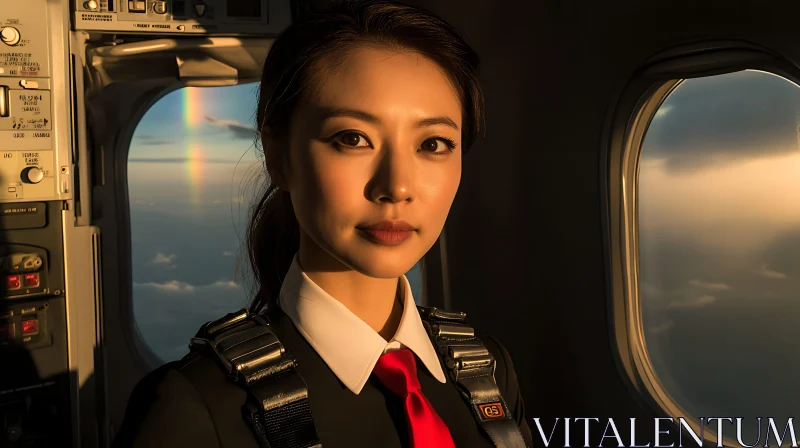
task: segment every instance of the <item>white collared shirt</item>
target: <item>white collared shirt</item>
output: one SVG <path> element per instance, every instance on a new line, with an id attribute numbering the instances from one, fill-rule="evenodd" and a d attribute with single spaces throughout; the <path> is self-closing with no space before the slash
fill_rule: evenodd
<path id="1" fill-rule="evenodd" d="M 380 356 L 387 352 L 405 347 L 414 352 L 434 378 L 444 384 L 445 377 L 436 352 L 424 328 L 413 298 L 410 286 L 405 275 L 401 277 L 404 294 L 403 314 L 395 336 L 387 343 L 382 336 L 311 280 L 301 268 L 296 254 L 281 287 L 278 304 L 293 322 L 299 331 L 343 384 L 355 394 L 359 394 L 369 377 Z"/>

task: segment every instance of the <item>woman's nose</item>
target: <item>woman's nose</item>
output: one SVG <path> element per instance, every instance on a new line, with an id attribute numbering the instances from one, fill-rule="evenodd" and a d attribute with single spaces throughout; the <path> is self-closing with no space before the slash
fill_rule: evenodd
<path id="1" fill-rule="evenodd" d="M 396 203 L 405 201 L 409 202 L 413 200 L 415 195 L 413 182 L 414 175 L 413 168 L 413 155 L 400 154 L 399 151 L 387 150 L 378 164 L 377 169 L 371 181 L 370 190 L 370 198 L 375 202 L 383 202 Z"/>

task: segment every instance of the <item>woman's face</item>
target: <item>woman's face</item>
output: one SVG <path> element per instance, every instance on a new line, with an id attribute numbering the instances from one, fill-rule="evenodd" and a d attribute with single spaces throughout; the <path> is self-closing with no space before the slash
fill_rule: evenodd
<path id="1" fill-rule="evenodd" d="M 385 278 L 399 277 L 411 268 L 433 245 L 441 232 L 460 182 L 462 109 L 456 91 L 438 66 L 419 54 L 364 46 L 351 51 L 336 65 L 337 69 L 323 71 L 311 94 L 300 102 L 292 119 L 288 143 L 288 158 L 284 162 L 285 181 L 301 228 L 301 258 L 306 268 L 325 266 L 331 270 L 345 266 L 372 277 Z M 409 232 L 380 232 L 369 228 L 382 221 L 404 221 L 414 229 Z"/>

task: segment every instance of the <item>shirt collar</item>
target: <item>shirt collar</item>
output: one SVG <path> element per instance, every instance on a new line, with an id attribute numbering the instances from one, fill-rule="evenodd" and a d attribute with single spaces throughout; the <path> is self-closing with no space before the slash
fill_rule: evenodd
<path id="1" fill-rule="evenodd" d="M 404 304 L 402 317 L 395 335 L 388 343 L 373 329 L 311 280 L 301 268 L 296 254 L 286 275 L 280 291 L 279 304 L 281 308 L 293 322 L 299 331 L 343 384 L 355 394 L 359 394 L 369 377 L 379 357 L 385 352 L 398 348 L 399 343 L 414 352 L 434 378 L 444 384 L 445 377 L 435 350 L 424 328 L 405 274 L 401 277 L 404 294 Z"/>

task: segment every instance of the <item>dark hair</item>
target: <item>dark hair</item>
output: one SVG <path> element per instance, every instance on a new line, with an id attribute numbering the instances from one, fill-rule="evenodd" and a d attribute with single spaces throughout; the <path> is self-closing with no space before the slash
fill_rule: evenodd
<path id="1" fill-rule="evenodd" d="M 332 2 L 326 9 L 314 12 L 289 26 L 275 41 L 269 51 L 264 65 L 258 101 L 257 122 L 260 135 L 269 128 L 271 138 L 282 138 L 288 134 L 290 120 L 298 100 L 314 83 L 315 77 L 325 75 L 320 64 L 328 57 L 341 54 L 363 44 L 375 44 L 396 50 L 417 52 L 438 64 L 448 76 L 459 96 L 463 112 L 462 123 L 462 150 L 466 151 L 482 130 L 483 112 L 483 95 L 478 75 L 479 57 L 448 23 L 427 11 L 392 1 L 353 0 Z M 270 179 L 265 193 L 254 206 L 247 234 L 249 257 L 258 291 L 251 304 L 251 311 L 259 313 L 273 306 L 277 301 L 282 282 L 299 247 L 299 228 L 289 193 L 278 188 Z M 265 157 L 267 165 L 273 161 Z"/>

